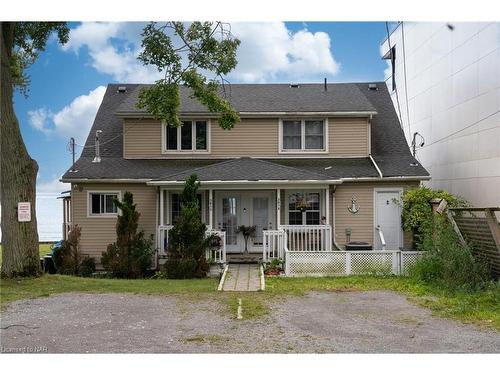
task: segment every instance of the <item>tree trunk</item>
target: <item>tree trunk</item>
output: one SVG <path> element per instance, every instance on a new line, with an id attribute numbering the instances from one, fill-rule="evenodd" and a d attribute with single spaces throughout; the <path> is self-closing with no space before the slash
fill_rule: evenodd
<path id="1" fill-rule="evenodd" d="M 0 87 L 0 100 L 1 104 L 0 121 L 0 179 L 2 246 L 2 277 L 28 276 L 38 275 L 40 271 L 36 214 L 36 179 L 38 168 L 37 162 L 29 156 L 21 135 L 18 121 L 13 109 L 13 85 L 10 67 L 10 59 L 12 54 L 15 23 L 9 22 L 0 22 Z M 31 202 L 31 222 L 17 222 L 17 202 Z"/>

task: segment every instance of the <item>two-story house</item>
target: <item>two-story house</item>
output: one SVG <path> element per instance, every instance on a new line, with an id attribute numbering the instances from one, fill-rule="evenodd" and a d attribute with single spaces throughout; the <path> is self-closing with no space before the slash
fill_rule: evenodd
<path id="1" fill-rule="evenodd" d="M 210 113 L 194 99 L 190 98 L 188 89 L 182 87 L 180 115 L 183 121 L 182 128 L 173 128 L 135 107 L 142 84 L 109 84 L 79 160 L 62 176 L 62 181 L 71 183 L 71 195 L 65 205 L 66 226 L 77 224 L 82 228 L 81 246 L 82 252 L 99 259 L 108 244 L 116 240 L 115 228 L 117 209 L 111 200 L 130 190 L 141 214 L 140 228 L 155 236 L 159 255 L 164 254 L 170 229 L 180 214 L 180 191 L 186 178 L 196 172 L 201 183 L 199 198 L 202 216 L 209 228 L 224 234 L 226 253 L 241 253 L 244 249 L 243 236 L 236 231 L 239 225 L 256 225 L 256 235 L 249 241 L 249 252 L 262 254 L 263 246 L 271 247 L 275 232 L 288 231 L 288 249 L 293 250 L 344 250 L 348 242 L 365 242 L 375 249 L 380 249 L 382 232 L 388 249 L 398 249 L 409 245 L 401 228 L 400 206 L 396 202 L 402 191 L 430 178 L 429 173 L 411 156 L 385 83 L 304 84 L 232 84 L 228 90 L 228 99 L 239 113 L 242 120 L 230 131 L 219 127 L 216 115 Z M 97 133 L 100 153 L 96 156 L 95 139 Z"/>

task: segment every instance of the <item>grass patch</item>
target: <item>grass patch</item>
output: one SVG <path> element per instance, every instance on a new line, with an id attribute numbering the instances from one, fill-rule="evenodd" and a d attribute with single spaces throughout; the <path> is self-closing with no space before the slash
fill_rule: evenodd
<path id="1" fill-rule="evenodd" d="M 228 308 L 232 318 L 236 319 L 238 307 L 238 299 L 242 299 L 242 314 L 243 320 L 252 319 L 257 319 L 269 314 L 270 310 L 267 304 L 270 296 L 260 292 L 246 292 L 242 294 L 236 293 L 230 293 L 226 292 L 222 301 Z"/>
<path id="2" fill-rule="evenodd" d="M 500 330 L 500 283 L 493 283 L 484 290 L 473 292 L 460 291 L 450 292 L 439 287 L 421 283 L 411 278 L 392 276 L 351 276 L 347 277 L 297 278 L 266 278 L 266 292 L 273 295 L 283 294 L 302 295 L 312 290 L 325 291 L 356 291 L 379 290 L 391 290 L 406 295 L 412 301 L 422 306 L 429 308 L 439 316 L 477 324 L 486 327 Z"/>
<path id="3" fill-rule="evenodd" d="M 164 295 L 182 293 L 186 293 L 195 294 L 215 291 L 217 287 L 217 280 L 212 278 L 201 279 L 181 280 L 152 279 L 144 280 L 111 279 L 91 278 L 86 278 L 62 275 L 50 275 L 46 274 L 37 278 L 15 279 L 4 279 L 0 280 L 0 301 L 2 308 L 8 303 L 15 300 L 43 297 L 55 294 L 70 292 L 113 293 L 131 293 L 151 295 Z"/>
<path id="4" fill-rule="evenodd" d="M 203 335 L 199 334 L 201 335 L 197 335 L 184 338 L 180 340 L 181 342 L 185 344 L 189 343 L 206 344 L 215 345 L 221 343 L 225 338 L 219 335 Z"/>
<path id="5" fill-rule="evenodd" d="M 42 257 L 50 253 L 51 249 L 52 243 L 48 244 L 39 244 L 39 256 Z M 0 267 L 2 264 L 2 245 L 0 245 Z"/>

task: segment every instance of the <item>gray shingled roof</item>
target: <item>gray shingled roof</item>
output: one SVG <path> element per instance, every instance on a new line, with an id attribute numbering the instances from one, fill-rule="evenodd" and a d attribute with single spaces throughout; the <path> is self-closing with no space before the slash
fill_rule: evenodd
<path id="1" fill-rule="evenodd" d="M 327 84 L 327 92 L 322 84 L 300 84 L 298 88 L 294 88 L 287 84 L 230 84 L 226 90 L 226 98 L 238 112 L 352 112 L 356 111 L 365 112 L 376 112 L 375 108 L 356 85 L 352 83 Z M 208 113 L 207 109 L 196 100 L 191 98 L 191 89 L 181 86 L 180 91 L 181 103 L 180 112 L 185 113 L 193 112 L 198 113 Z M 146 113 L 136 107 L 140 90 L 148 85 L 138 85 L 133 88 L 115 112 L 120 113 Z"/>
<path id="2" fill-rule="evenodd" d="M 216 180 L 229 181 L 240 181 L 279 180 L 324 180 L 329 178 L 324 174 L 305 169 L 300 169 L 289 166 L 285 166 L 274 162 L 246 157 L 228 160 L 218 163 L 160 177 L 158 181 L 183 181 L 188 178 L 191 174 L 196 173 L 200 181 L 212 181 Z"/>
<path id="3" fill-rule="evenodd" d="M 138 179 L 155 179 L 179 173 L 189 173 L 190 170 L 221 162 L 221 160 L 206 159 L 128 160 L 123 158 L 122 119 L 116 116 L 117 109 L 123 107 L 125 102 L 133 102 L 139 86 L 134 84 L 109 84 L 98 111 L 81 156 L 75 166 L 76 172 L 65 172 L 63 179 L 115 179 L 119 178 Z M 385 83 L 378 81 L 376 91 L 368 90 L 368 83 L 344 84 L 330 84 L 327 91 L 340 95 L 337 108 L 350 108 L 351 111 L 365 109 L 376 110 L 377 114 L 373 117 L 371 134 L 372 154 L 385 177 L 401 176 L 427 176 L 428 172 L 413 158 L 407 145 Z M 302 158 L 284 159 L 266 159 L 267 162 L 288 166 L 307 173 L 315 173 L 324 175 L 326 179 L 345 177 L 378 177 L 377 172 L 369 158 L 313 158 Z M 247 86 L 249 91 L 248 102 L 261 100 L 254 97 L 258 91 L 258 87 L 270 86 L 269 92 L 277 93 L 281 88 L 285 89 L 288 85 L 232 85 L 232 87 L 238 86 L 240 94 Z M 302 96 L 302 102 L 307 102 L 310 95 L 323 95 L 322 85 L 301 85 L 294 93 L 302 93 L 295 100 Z M 101 137 L 101 163 L 91 163 L 94 153 L 94 134 L 97 129 L 103 130 Z M 126 86 L 127 92 L 117 92 L 118 86 Z M 348 107 L 348 103 L 354 99 L 359 106 Z M 340 92 L 344 93 L 345 97 L 341 98 Z M 309 94 L 315 90 L 319 92 Z M 278 103 L 277 99 L 271 103 Z"/>

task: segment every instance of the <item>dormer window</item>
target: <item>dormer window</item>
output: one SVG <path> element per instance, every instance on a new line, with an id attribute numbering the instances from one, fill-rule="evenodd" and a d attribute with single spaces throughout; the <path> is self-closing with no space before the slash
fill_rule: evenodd
<path id="1" fill-rule="evenodd" d="M 283 119 L 280 126 L 281 142 L 280 152 L 326 152 L 326 134 L 327 125 L 326 120 L 320 119 L 302 119 L 298 120 L 287 119 Z"/>
<path id="2" fill-rule="evenodd" d="M 184 120 L 181 127 L 177 128 L 172 126 L 164 125 L 164 149 L 166 153 L 175 152 L 209 152 L 209 122 L 206 120 Z"/>

